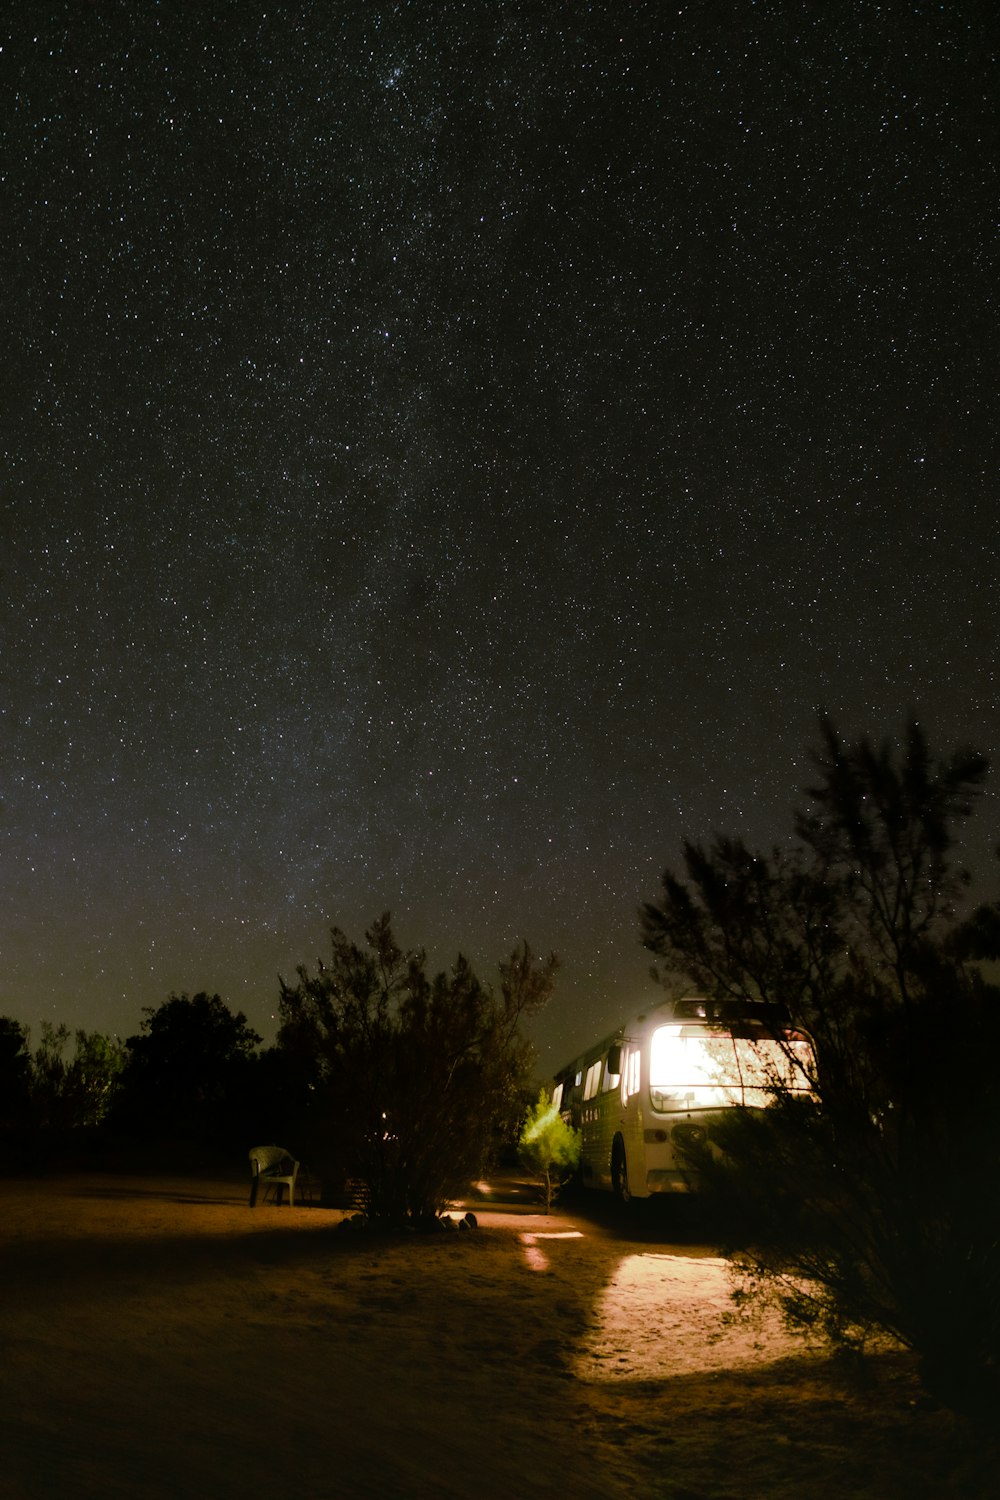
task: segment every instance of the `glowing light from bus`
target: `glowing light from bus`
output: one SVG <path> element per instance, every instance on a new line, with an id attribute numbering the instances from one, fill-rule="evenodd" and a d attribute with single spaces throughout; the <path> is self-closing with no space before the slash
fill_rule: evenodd
<path id="1" fill-rule="evenodd" d="M 727 1261 L 717 1257 L 648 1253 L 622 1259 L 595 1303 L 593 1313 L 573 1360 L 577 1378 L 602 1384 L 625 1381 L 659 1382 L 683 1376 L 762 1366 L 787 1357 L 819 1358 L 824 1346 L 787 1330 L 778 1307 L 756 1308 L 752 1319 L 745 1320 L 737 1314 L 732 1298 L 733 1283 Z"/>
<path id="2" fill-rule="evenodd" d="M 526 1259 L 530 1268 L 537 1271 L 546 1271 L 550 1265 L 549 1258 L 539 1246 L 538 1241 L 578 1239 L 583 1237 L 581 1231 L 571 1231 L 531 1232 L 525 1231 L 520 1235 Z"/>
<path id="3" fill-rule="evenodd" d="M 663 1111 L 743 1105 L 761 1107 L 768 1103 L 776 1085 L 795 1090 L 808 1090 L 812 1053 L 808 1041 L 793 1034 L 781 1040 L 768 1037 L 734 1038 L 727 1033 L 706 1034 L 704 1028 L 675 1023 L 658 1027 L 652 1034 L 650 1045 L 650 1096 L 654 1108 Z"/>

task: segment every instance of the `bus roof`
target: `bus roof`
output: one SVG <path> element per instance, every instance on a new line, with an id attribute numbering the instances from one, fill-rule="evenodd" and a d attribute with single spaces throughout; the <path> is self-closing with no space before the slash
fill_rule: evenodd
<path id="1" fill-rule="evenodd" d="M 555 1078 L 560 1080 L 585 1070 L 613 1046 L 625 1040 L 632 1026 L 646 1027 L 655 1022 L 681 1021 L 696 1022 L 701 1020 L 718 1025 L 731 1024 L 756 1018 L 783 1027 L 790 1023 L 789 1014 L 783 1006 L 767 1002 L 738 999 L 714 999 L 697 996 L 687 996 L 679 999 L 663 1001 L 625 1023 L 585 1050 L 557 1071 Z"/>

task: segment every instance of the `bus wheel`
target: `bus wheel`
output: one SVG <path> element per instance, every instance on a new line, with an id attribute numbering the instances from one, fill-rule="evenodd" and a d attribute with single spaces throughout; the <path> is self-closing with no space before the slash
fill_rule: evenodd
<path id="1" fill-rule="evenodd" d="M 614 1192 L 618 1202 L 624 1205 L 631 1202 L 631 1195 L 628 1178 L 627 1160 L 623 1141 L 620 1137 L 616 1137 L 613 1148 L 612 1157 L 612 1180 Z"/>

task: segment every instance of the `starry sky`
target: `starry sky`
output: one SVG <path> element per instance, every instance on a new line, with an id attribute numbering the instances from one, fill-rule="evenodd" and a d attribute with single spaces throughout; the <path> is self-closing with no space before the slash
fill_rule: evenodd
<path id="1" fill-rule="evenodd" d="M 278 976 L 326 951 L 332 923 L 355 935 L 387 908 L 401 938 L 444 966 L 460 948 L 488 973 L 520 938 L 563 959 L 557 995 L 535 1029 L 544 1071 L 646 1004 L 652 991 L 635 915 L 687 838 L 723 830 L 765 845 L 786 834 L 821 710 L 847 734 L 893 735 L 915 715 L 938 748 L 997 747 L 997 15 L 992 3 L 839 1 L 335 0 L 286 6 L 181 0 L 25 3 L 0 19 L 1 602 L 0 1013 L 126 1034 L 171 991 L 216 990 L 271 1040 Z M 1000 834 L 993 796 L 971 835 L 974 866 Z"/>

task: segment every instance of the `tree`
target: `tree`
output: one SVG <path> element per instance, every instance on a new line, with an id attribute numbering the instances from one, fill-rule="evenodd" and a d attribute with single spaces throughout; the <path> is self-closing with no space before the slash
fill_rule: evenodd
<path id="1" fill-rule="evenodd" d="M 74 1130 L 101 1125 L 109 1111 L 125 1064 L 124 1048 L 118 1040 L 96 1032 L 76 1031 L 74 1053 L 68 1060 L 64 1054 L 70 1035 L 68 1027 L 42 1022 L 42 1040 L 32 1059 L 31 1088 L 34 1123 L 44 1128 L 59 1130 Z"/>
<path id="2" fill-rule="evenodd" d="M 30 1103 L 31 1065 L 28 1033 L 19 1022 L 9 1017 L 0 1017 L 0 1128 L 17 1128 L 28 1124 Z"/>
<path id="3" fill-rule="evenodd" d="M 558 963 L 553 956 L 538 964 L 526 943 L 500 966 L 498 988 L 482 984 L 461 954 L 449 972 L 428 977 L 422 951 L 403 952 L 394 941 L 388 912 L 366 932 L 364 948 L 353 943 L 338 929 L 333 929 L 331 958 L 312 974 L 300 966 L 297 985 L 281 984 L 278 1046 L 290 1056 L 310 1105 L 303 1121 L 308 1151 L 320 1162 L 327 1183 L 349 1176 L 365 1183 L 370 1216 L 395 1223 L 431 1215 L 481 1173 L 492 1146 L 513 1127 L 531 1051 L 519 1028 L 523 1019 L 546 1003 Z"/>
<path id="4" fill-rule="evenodd" d="M 116 1122 L 124 1132 L 198 1138 L 206 1142 L 233 1139 L 245 1133 L 244 1105 L 247 1083 L 261 1038 L 249 1025 L 243 1012 L 233 1013 L 218 994 L 197 993 L 193 996 L 172 994 L 159 1007 L 145 1007 L 141 1033 L 127 1038 L 127 1060 Z"/>
<path id="5" fill-rule="evenodd" d="M 548 1213 L 560 1189 L 576 1168 L 580 1160 L 581 1144 L 580 1132 L 574 1129 L 563 1120 L 547 1089 L 543 1085 L 536 1102 L 529 1110 L 520 1135 L 519 1148 L 522 1162 L 541 1179 L 545 1197 L 545 1212 Z"/>
<path id="6" fill-rule="evenodd" d="M 1000 1254 L 994 1225 L 1000 1220 L 996 1170 L 1000 1140 L 995 1058 L 1000 1054 L 1000 990 L 986 980 L 978 961 L 995 955 L 999 908 L 987 905 L 962 920 L 956 907 L 970 880 L 955 861 L 956 834 L 973 809 L 989 768 L 985 758 L 966 749 L 934 762 L 919 726 L 910 726 L 901 752 L 863 740 L 846 748 L 830 723 L 823 722 L 816 777 L 789 848 L 758 855 L 734 838 L 684 846 L 684 878 L 665 874 L 662 901 L 642 909 L 642 942 L 667 968 L 715 997 L 784 1004 L 813 1035 L 817 1059 L 811 1100 L 796 1099 L 776 1080 L 771 1110 L 729 1111 L 713 1134 L 723 1159 L 703 1153 L 698 1165 L 726 1215 L 730 1246 L 743 1249 L 745 1265 L 782 1298 L 791 1317 L 824 1325 L 839 1338 L 861 1342 L 872 1330 L 886 1331 L 919 1354 L 925 1386 L 948 1405 L 974 1415 L 994 1410 L 1000 1391 Z"/>

